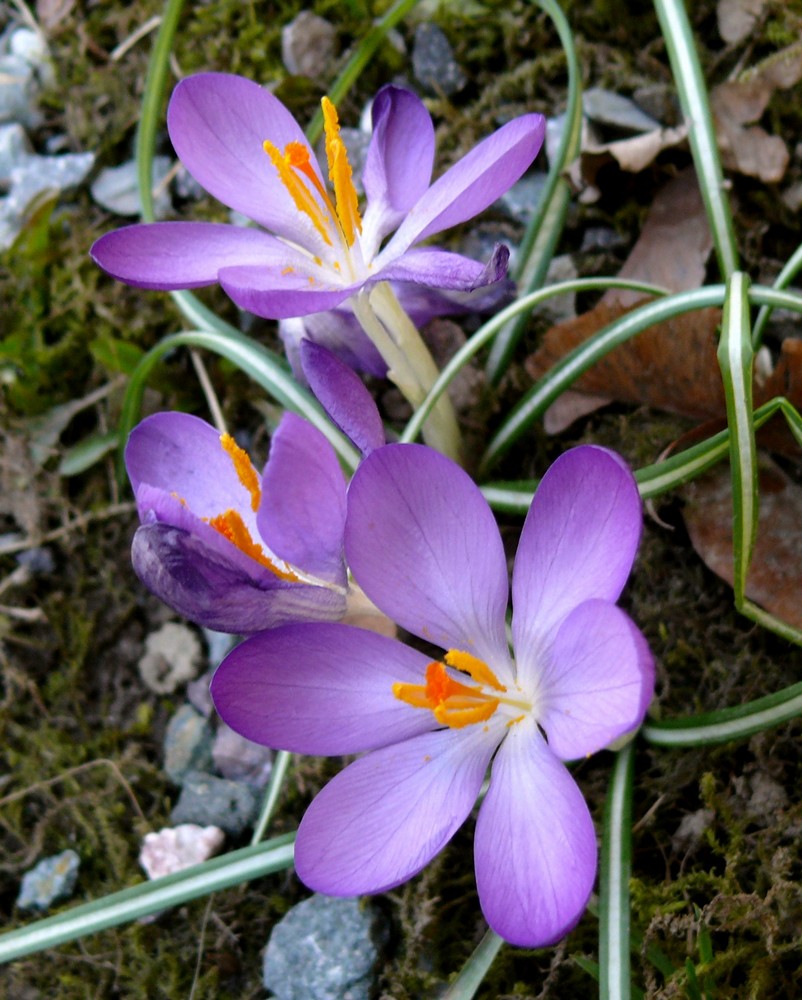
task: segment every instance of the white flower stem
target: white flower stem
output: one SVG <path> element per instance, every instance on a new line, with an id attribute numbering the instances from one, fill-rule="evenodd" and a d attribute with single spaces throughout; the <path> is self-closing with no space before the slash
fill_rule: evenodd
<path id="1" fill-rule="evenodd" d="M 355 316 L 388 366 L 388 377 L 415 408 L 421 405 L 440 373 L 419 332 L 399 303 L 390 285 L 380 281 L 369 292 L 363 291 L 351 300 Z M 442 394 L 422 428 L 424 442 L 461 463 L 461 438 L 455 414 L 447 394 Z"/>

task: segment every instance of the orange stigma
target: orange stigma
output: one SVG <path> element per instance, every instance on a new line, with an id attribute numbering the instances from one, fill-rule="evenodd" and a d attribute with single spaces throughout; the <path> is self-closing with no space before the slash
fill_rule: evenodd
<path id="1" fill-rule="evenodd" d="M 452 728 L 462 728 L 473 723 L 486 721 L 492 717 L 503 698 L 486 692 L 483 687 L 488 686 L 500 693 L 507 691 L 491 669 L 482 661 L 467 652 L 451 649 L 445 656 L 446 663 L 469 675 L 478 685 L 467 685 L 456 680 L 447 673 L 445 665 L 437 660 L 427 666 L 425 686 L 399 682 L 392 686 L 395 697 L 416 708 L 426 708 L 432 711 L 437 721 Z"/>

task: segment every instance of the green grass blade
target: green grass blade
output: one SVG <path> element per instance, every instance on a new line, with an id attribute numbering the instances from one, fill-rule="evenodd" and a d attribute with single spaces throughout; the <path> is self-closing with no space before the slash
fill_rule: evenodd
<path id="1" fill-rule="evenodd" d="M 167 0 L 149 62 L 138 128 L 136 134 L 135 149 L 142 221 L 153 222 L 154 216 L 152 186 L 152 167 L 155 151 L 157 134 L 161 118 L 169 66 L 169 59 L 184 0 Z"/>
<path id="2" fill-rule="evenodd" d="M 722 278 L 727 279 L 738 267 L 738 254 L 731 209 L 725 194 L 726 189 L 719 157 L 714 125 L 707 93 L 684 0 L 654 0 L 684 116 L 689 126 L 689 140 Z"/>
<path id="3" fill-rule="evenodd" d="M 729 431 L 731 473 L 732 477 L 734 586 L 736 607 L 744 602 L 746 581 L 757 531 L 758 507 L 757 460 L 753 418 L 752 387 L 753 355 L 748 296 L 749 278 L 741 272 L 735 272 L 728 282 L 718 355 L 724 386 Z"/>
<path id="4" fill-rule="evenodd" d="M 802 244 L 800 244 L 781 270 L 774 282 L 772 287 L 776 290 L 781 290 L 787 287 L 790 283 L 802 269 Z M 764 328 L 770 317 L 772 310 L 771 306 L 762 306 L 754 325 L 752 337 L 753 346 L 756 350 L 762 342 Z"/>
<path id="5" fill-rule="evenodd" d="M 489 928 L 480 942 L 456 978 L 442 995 L 440 1000 L 472 1000 L 478 990 L 504 942 L 505 941 Z"/>
<path id="6" fill-rule="evenodd" d="M 343 99 L 388 34 L 417 4 L 420 0 L 397 0 L 361 41 L 335 81 L 328 90 L 329 99 L 336 105 Z M 323 119 L 322 112 L 319 108 L 306 129 L 306 137 L 312 145 L 320 138 L 323 130 Z"/>
<path id="7" fill-rule="evenodd" d="M 634 748 L 631 742 L 617 754 L 605 805 L 600 863 L 599 928 L 599 950 L 600 1000 L 631 1000 L 629 881 L 631 870 L 631 824 L 634 763 Z"/>
<path id="8" fill-rule="evenodd" d="M 634 309 L 601 330 L 591 338 L 571 351 L 525 394 L 493 437 L 481 462 L 479 473 L 481 477 L 500 459 L 537 418 L 541 416 L 552 402 L 597 361 L 615 348 L 651 326 L 689 311 L 723 304 L 724 286 L 715 285 L 674 294 Z"/>
<path id="9" fill-rule="evenodd" d="M 234 851 L 171 875 L 145 882 L 0 935 L 0 964 L 138 919 L 236 885 L 292 867 L 295 833 L 288 833 L 261 844 Z"/>
<path id="10" fill-rule="evenodd" d="M 541 287 L 563 230 L 572 191 L 564 175 L 565 168 L 579 155 L 582 123 L 581 72 L 572 33 L 565 15 L 555 0 L 537 0 L 538 4 L 550 17 L 556 29 L 565 55 L 568 75 L 568 90 L 564 129 L 556 156 L 550 166 L 544 190 L 527 228 L 518 252 L 519 264 L 513 273 L 522 294 L 528 294 Z M 486 373 L 490 383 L 495 384 L 504 372 L 519 340 L 527 326 L 528 313 L 522 313 L 503 327 L 494 342 L 487 362 Z"/>
<path id="11" fill-rule="evenodd" d="M 413 415 L 400 438 L 402 442 L 414 441 L 420 432 L 427 417 L 439 398 L 458 374 L 479 351 L 498 334 L 509 321 L 522 314 L 531 312 L 535 307 L 554 297 L 575 292 L 616 288 L 623 288 L 657 296 L 666 294 L 664 289 L 657 286 L 615 278 L 583 278 L 558 283 L 531 293 L 518 299 L 481 326 L 450 360 L 444 368 L 425 398 Z"/>
<path id="12" fill-rule="evenodd" d="M 657 746 L 678 748 L 711 745 L 742 739 L 792 720 L 802 715 L 802 681 L 779 691 L 742 705 L 707 713 L 677 719 L 646 723 L 640 731 L 647 741 Z"/>

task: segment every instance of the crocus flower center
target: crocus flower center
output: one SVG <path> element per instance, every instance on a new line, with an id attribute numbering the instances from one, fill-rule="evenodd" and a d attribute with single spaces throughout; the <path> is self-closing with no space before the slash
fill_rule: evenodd
<path id="1" fill-rule="evenodd" d="M 210 525 L 244 553 L 272 572 L 281 579 L 294 582 L 300 582 L 300 577 L 288 569 L 283 569 L 270 559 L 259 544 L 255 542 L 240 513 L 232 508 L 219 514 L 205 519 Z M 222 434 L 220 438 L 220 444 L 231 460 L 238 478 L 250 495 L 251 509 L 256 513 L 261 501 L 261 489 L 259 477 L 246 452 L 239 446 L 229 434 Z"/>
<path id="2" fill-rule="evenodd" d="M 469 653 L 459 650 L 449 650 L 445 657 L 445 664 L 435 660 L 427 665 L 425 686 L 399 682 L 393 685 L 393 695 L 413 707 L 431 710 L 437 722 L 452 728 L 461 728 L 474 723 L 488 721 L 502 704 L 525 714 L 531 711 L 531 704 L 523 699 L 510 696 L 507 689 L 485 662 Z M 474 684 L 464 684 L 446 671 L 446 664 L 471 678 Z M 510 719 L 510 724 L 523 716 L 519 715 Z"/>
<path id="3" fill-rule="evenodd" d="M 327 246 L 332 247 L 339 245 L 347 249 L 353 247 L 357 234 L 362 232 L 362 223 L 358 207 L 358 198 L 352 179 L 352 172 L 345 145 L 340 136 L 340 129 L 336 108 L 326 96 L 322 100 L 325 135 L 325 144 L 329 175 L 334 194 L 334 201 L 310 161 L 308 146 L 296 141 L 288 143 L 282 152 L 269 140 L 264 140 L 263 147 L 278 172 L 280 178 L 299 211 L 308 217 Z"/>

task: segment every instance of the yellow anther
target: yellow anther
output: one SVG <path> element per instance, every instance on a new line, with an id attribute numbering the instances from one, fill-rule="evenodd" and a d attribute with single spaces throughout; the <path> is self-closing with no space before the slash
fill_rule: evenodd
<path id="1" fill-rule="evenodd" d="M 254 512 L 258 510 L 261 500 L 261 489 L 259 477 L 247 454 L 235 441 L 229 434 L 225 433 L 220 436 L 220 442 L 223 449 L 228 455 L 232 462 L 238 478 L 250 495 L 251 499 L 251 507 Z"/>
<path id="2" fill-rule="evenodd" d="M 269 570 L 282 580 L 293 582 L 301 582 L 299 577 L 290 571 L 283 570 L 274 564 L 265 554 L 262 548 L 253 539 L 240 514 L 234 510 L 230 509 L 223 513 L 207 520 L 210 525 L 245 554 Z"/>
<path id="3" fill-rule="evenodd" d="M 336 212 L 344 238 L 349 247 L 354 244 L 356 232 L 362 232 L 362 223 L 358 207 L 358 196 L 352 180 L 352 171 L 345 145 L 340 137 L 340 129 L 336 109 L 328 97 L 323 97 L 321 102 L 324 120 L 326 153 L 330 178 L 335 194 Z"/>
<path id="4" fill-rule="evenodd" d="M 393 684 L 393 695 L 414 708 L 426 708 L 432 711 L 437 721 L 452 728 L 461 728 L 472 723 L 486 721 L 493 715 L 499 704 L 499 700 L 485 693 L 481 688 L 465 685 L 451 678 L 442 663 L 433 660 L 427 668 L 425 685 L 399 683 Z"/>
<path id="5" fill-rule="evenodd" d="M 330 219 L 326 216 L 299 174 L 312 179 L 317 189 L 323 188 L 309 162 L 308 150 L 299 142 L 288 143 L 283 155 L 269 140 L 264 140 L 263 147 L 278 172 L 280 178 L 299 211 L 307 215 L 326 244 L 331 246 L 332 242 L 329 232 Z"/>
<path id="6" fill-rule="evenodd" d="M 468 652 L 453 649 L 446 652 L 445 663 L 467 674 L 480 685 L 492 687 L 496 690 L 504 692 L 508 689 L 500 682 L 495 674 L 486 663 Z"/>

